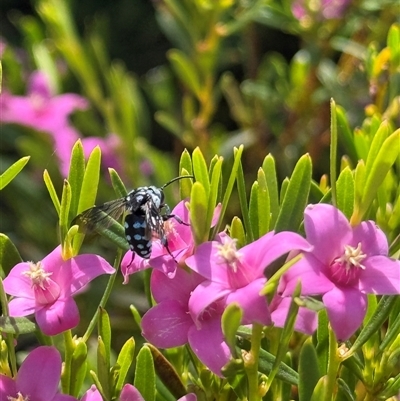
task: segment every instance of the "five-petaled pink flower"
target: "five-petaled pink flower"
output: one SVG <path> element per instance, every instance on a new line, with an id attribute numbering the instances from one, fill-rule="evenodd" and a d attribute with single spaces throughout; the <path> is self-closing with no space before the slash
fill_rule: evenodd
<path id="1" fill-rule="evenodd" d="M 400 294 L 400 261 L 388 257 L 388 243 L 384 234 L 373 221 L 366 221 L 352 228 L 343 213 L 331 205 L 325 204 L 309 205 L 305 211 L 304 225 L 307 239 L 314 247 L 312 252 L 304 254 L 302 259 L 296 264 L 283 276 L 280 284 L 279 291 L 284 297 L 292 294 L 298 280 L 301 281 L 303 295 L 322 295 L 323 302 L 326 307 L 331 326 L 339 340 L 347 340 L 360 326 L 365 316 L 367 305 L 367 294 L 391 295 Z"/>
<path id="2" fill-rule="evenodd" d="M 214 302 L 222 302 L 225 307 L 234 302 L 238 303 L 243 310 L 243 324 L 251 324 L 256 322 L 265 325 L 271 325 L 270 312 L 266 301 L 266 297 L 260 294 L 267 280 L 263 272 L 270 263 L 293 250 L 301 250 L 306 251 L 312 248 L 308 242 L 298 234 L 290 232 L 281 232 L 276 234 L 270 232 L 257 240 L 237 250 L 235 240 L 225 235 L 220 236 L 221 241 L 212 241 L 201 244 L 197 249 L 194 255 L 186 259 L 186 265 L 206 279 L 194 290 L 190 298 L 189 305 L 190 313 L 196 322 Z"/>
<path id="3" fill-rule="evenodd" d="M 231 356 L 229 348 L 224 339 L 221 327 L 221 316 L 224 310 L 222 305 L 213 304 L 198 320 L 200 324 L 196 325 L 189 312 L 188 304 L 191 293 L 204 279 L 197 273 L 178 268 L 174 277 L 170 278 L 158 270 L 153 270 L 151 278 L 151 286 L 152 294 L 158 304 L 147 311 L 142 320 L 142 334 L 152 344 L 161 348 L 169 348 L 181 346 L 188 343 L 193 351 L 202 362 L 217 375 L 221 375 L 221 369 L 229 360 Z"/>
<path id="4" fill-rule="evenodd" d="M 55 347 L 42 346 L 31 351 L 21 365 L 15 380 L 5 375 L 0 374 L 0 398 L 2 401 L 13 400 L 45 401 L 78 401 L 76 398 L 69 395 L 60 394 L 58 390 L 60 380 L 62 364 L 61 356 Z"/>
<path id="5" fill-rule="evenodd" d="M 14 297 L 9 303 L 9 310 L 10 316 L 17 317 L 35 314 L 36 322 L 45 335 L 55 335 L 72 328 L 76 327 L 79 322 L 79 312 L 73 297 L 77 292 L 81 290 L 92 280 L 101 274 L 112 274 L 115 270 L 107 261 L 99 256 L 90 254 L 79 255 L 64 261 L 61 252 L 61 246 L 59 246 L 38 263 L 28 262 L 20 263 L 15 266 L 4 280 L 4 291 Z"/>

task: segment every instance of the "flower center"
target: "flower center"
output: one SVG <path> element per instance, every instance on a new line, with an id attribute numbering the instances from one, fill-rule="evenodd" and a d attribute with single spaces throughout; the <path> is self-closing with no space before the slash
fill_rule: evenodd
<path id="1" fill-rule="evenodd" d="M 22 392 L 18 392 L 17 394 L 17 398 L 9 396 L 6 398 L 10 401 L 29 401 L 29 397 L 28 396 L 24 397 L 21 393 Z"/>
<path id="2" fill-rule="evenodd" d="M 353 284 L 359 279 L 360 269 L 365 270 L 366 267 L 361 263 L 366 257 L 367 255 L 363 253 L 361 247 L 361 243 L 358 243 L 357 247 L 355 248 L 349 245 L 345 245 L 344 249 L 344 253 L 341 257 L 336 258 L 330 266 L 331 276 L 337 283 L 342 284 Z"/>
<path id="3" fill-rule="evenodd" d="M 232 239 L 228 237 L 222 239 L 222 243 L 217 245 L 217 249 L 216 256 L 223 259 L 223 263 L 227 263 L 232 269 L 235 274 L 238 270 L 238 264 L 242 256 L 242 255 L 237 249 L 236 244 L 238 239 Z"/>
<path id="4" fill-rule="evenodd" d="M 60 293 L 60 287 L 49 277 L 54 273 L 45 271 L 41 262 L 36 263 L 28 262 L 29 270 L 24 271 L 22 274 L 27 277 L 30 278 L 32 287 L 34 291 L 36 301 L 41 304 L 47 304 L 52 303 L 59 297 Z"/>

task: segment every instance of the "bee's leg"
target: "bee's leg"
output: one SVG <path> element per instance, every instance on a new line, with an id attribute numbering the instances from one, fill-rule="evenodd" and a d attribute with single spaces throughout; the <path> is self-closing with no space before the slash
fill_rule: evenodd
<path id="1" fill-rule="evenodd" d="M 162 244 L 165 248 L 170 256 L 172 257 L 176 264 L 178 264 L 177 260 L 175 258 L 171 252 L 168 245 L 168 241 L 166 236 L 165 235 L 161 238 L 161 242 Z"/>
<path id="2" fill-rule="evenodd" d="M 132 253 L 132 257 L 130 263 L 126 266 L 129 267 L 131 265 L 135 258 L 136 254 L 133 250 Z"/>
<path id="3" fill-rule="evenodd" d="M 183 221 L 179 216 L 172 214 L 166 214 L 162 216 L 163 220 L 166 221 L 172 218 L 174 218 L 179 224 L 183 224 L 184 225 L 189 226 L 190 224 Z"/>

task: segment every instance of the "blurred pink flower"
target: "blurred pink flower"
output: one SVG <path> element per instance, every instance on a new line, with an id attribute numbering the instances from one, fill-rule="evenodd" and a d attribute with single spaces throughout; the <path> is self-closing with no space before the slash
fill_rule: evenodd
<path id="1" fill-rule="evenodd" d="M 78 401 L 76 398 L 69 395 L 60 394 L 58 388 L 60 380 L 62 364 L 61 356 L 56 348 L 48 346 L 42 346 L 31 351 L 21 365 L 15 380 L 7 376 L 0 374 L 0 399 L 5 401 L 10 400 L 49 401 Z"/>
<path id="2" fill-rule="evenodd" d="M 14 297 L 9 303 L 9 310 L 10 316 L 19 317 L 34 314 L 38 325 L 45 335 L 55 335 L 72 328 L 76 327 L 79 322 L 79 312 L 73 297 L 76 293 L 84 288 L 92 280 L 102 274 L 112 274 L 115 270 L 108 262 L 99 256 L 90 254 L 80 255 L 67 260 L 62 259 L 61 246 L 58 246 L 40 262 L 36 263 L 30 262 L 19 263 L 13 268 L 3 282 L 5 292 Z"/>
<path id="3" fill-rule="evenodd" d="M 51 90 L 48 80 L 44 73 L 40 71 L 34 71 L 30 77 L 28 87 L 28 92 L 26 96 L 15 96 L 4 91 L 0 96 L 0 122 L 5 123 L 14 123 L 27 126 L 39 131 L 43 131 L 51 136 L 53 140 L 56 153 L 61 165 L 61 171 L 65 177 L 68 173 L 71 150 L 74 144 L 79 137 L 78 133 L 71 125 L 69 119 L 69 115 L 76 110 L 88 108 L 88 102 L 82 97 L 78 95 L 70 93 L 58 95 L 54 95 Z"/>
<path id="4" fill-rule="evenodd" d="M 154 298 L 158 304 L 147 311 L 142 319 L 142 334 L 149 342 L 160 348 L 170 348 L 180 346 L 188 343 L 195 354 L 208 368 L 216 374 L 221 376 L 221 369 L 229 360 L 231 356 L 229 348 L 225 342 L 221 327 L 221 316 L 224 310 L 220 305 L 214 304 L 198 320 L 197 325 L 193 320 L 189 312 L 188 304 L 191 293 L 204 279 L 196 273 L 179 268 L 173 278 L 169 278 L 163 273 L 157 270 L 153 270 L 151 278 L 151 290 Z"/>
<path id="5" fill-rule="evenodd" d="M 361 325 L 366 313 L 367 303 L 367 294 L 391 295 L 400 294 L 400 261 L 388 257 L 388 245 L 386 237 L 373 221 L 366 221 L 355 227 L 351 227 L 343 213 L 331 205 L 325 204 L 309 205 L 305 211 L 304 225 L 307 239 L 314 247 L 312 251 L 304 254 L 302 259 L 287 271 L 282 278 L 278 289 L 280 294 L 290 297 L 299 279 L 302 285 L 302 295 L 322 295 L 322 299 L 327 311 L 331 326 L 339 340 L 347 340 Z"/>
<path id="6" fill-rule="evenodd" d="M 295 17 L 300 20 L 313 15 L 319 16 L 322 19 L 330 19 L 341 18 L 344 14 L 347 8 L 351 2 L 351 0 L 320 0 L 316 2 L 308 0 L 295 0 L 292 4 L 292 12 Z"/>

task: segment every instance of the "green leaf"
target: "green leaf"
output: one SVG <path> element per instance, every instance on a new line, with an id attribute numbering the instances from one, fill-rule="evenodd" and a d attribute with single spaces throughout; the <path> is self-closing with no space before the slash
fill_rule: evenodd
<path id="1" fill-rule="evenodd" d="M 381 185 L 390 169 L 399 156 L 400 150 L 400 129 L 398 129 L 385 140 L 380 148 L 378 153 L 371 167 L 370 172 L 367 176 L 360 208 L 358 215 L 359 219 L 363 219 L 362 218 L 370 206 L 375 196 L 380 185 Z"/>
<path id="2" fill-rule="evenodd" d="M 75 397 L 79 396 L 82 385 L 86 376 L 87 368 L 87 345 L 83 341 L 79 341 L 76 346 L 74 350 L 72 355 L 71 366 L 70 373 L 71 371 L 70 384 L 70 390 L 69 394 Z"/>
<path id="3" fill-rule="evenodd" d="M 176 49 L 168 50 L 167 56 L 171 63 L 171 64 L 177 75 L 183 82 L 193 93 L 197 98 L 201 98 L 201 86 L 199 78 L 196 67 L 192 61 L 187 57 L 185 53 L 181 51 Z"/>
<path id="4" fill-rule="evenodd" d="M 324 400 L 326 399 L 325 394 L 325 390 L 327 386 L 328 382 L 328 377 L 326 376 L 324 376 L 320 378 L 316 386 L 315 387 L 313 394 L 310 400 L 311 401 L 319 401 Z"/>
<path id="5" fill-rule="evenodd" d="M 230 228 L 230 236 L 233 238 L 237 239 L 237 248 L 239 249 L 244 246 L 246 245 L 246 238 L 244 229 L 242 221 L 236 216 L 232 219 L 232 220 Z"/>
<path id="6" fill-rule="evenodd" d="M 287 230 L 296 232 L 298 229 L 303 218 L 303 214 L 308 201 L 308 196 L 311 184 L 312 165 L 310 156 L 307 154 L 300 158 L 295 167 L 286 190 L 279 215 L 275 227 L 275 231 L 278 232 Z"/>
<path id="7" fill-rule="evenodd" d="M 110 382 L 109 372 L 110 370 L 110 361 L 107 357 L 106 347 L 101 337 L 99 335 L 98 339 L 97 356 L 97 373 L 98 379 L 102 386 L 103 391 L 107 399 L 111 399 Z"/>
<path id="8" fill-rule="evenodd" d="M 253 240 L 255 240 L 259 238 L 258 214 L 259 210 L 258 205 L 258 194 L 259 188 L 258 183 L 259 182 L 255 181 L 252 186 L 250 194 L 250 199 L 248 208 L 248 212 L 250 225 L 250 232 L 251 230 L 253 236 Z"/>
<path id="9" fill-rule="evenodd" d="M 128 373 L 129 369 L 132 364 L 134 359 L 135 345 L 135 341 L 133 337 L 130 337 L 125 343 L 122 347 L 117 359 L 116 363 L 119 367 L 119 372 L 117 381 L 115 387 L 116 393 L 119 394 L 125 384 L 125 380 Z"/>
<path id="10" fill-rule="evenodd" d="M 177 399 L 182 397 L 187 394 L 185 387 L 182 382 L 181 378 L 173 366 L 159 350 L 151 344 L 147 344 L 147 347 L 150 349 L 154 362 L 155 369 L 158 377 L 173 396 Z"/>
<path id="11" fill-rule="evenodd" d="M 332 197 L 332 203 L 335 207 L 337 204 L 336 186 L 337 176 L 337 150 L 338 142 L 336 105 L 335 101 L 331 97 L 330 106 L 330 112 L 331 116 L 330 131 L 331 136 L 330 145 L 330 158 L 329 156 L 330 164 L 330 174 Z"/>
<path id="12" fill-rule="evenodd" d="M 349 156 L 355 165 L 356 161 L 357 163 L 358 157 L 356 148 L 354 144 L 354 137 L 352 132 L 346 115 L 346 111 L 340 106 L 336 105 L 336 111 L 337 125 L 339 133 L 339 139 L 344 145 L 346 149 Z"/>
<path id="13" fill-rule="evenodd" d="M 148 346 L 144 345 L 139 352 L 136 359 L 136 368 L 135 373 L 134 386 L 138 389 L 145 401 L 155 401 L 155 372 L 152 354 Z"/>
<path id="14" fill-rule="evenodd" d="M 187 149 L 184 149 L 184 150 L 181 155 L 180 159 L 179 168 L 180 174 L 182 174 L 182 170 L 186 170 L 191 176 L 193 173 L 192 160 L 190 154 Z"/>
<path id="15" fill-rule="evenodd" d="M 4 172 L 0 175 L 0 190 L 4 189 L 19 173 L 24 167 L 26 165 L 30 158 L 30 156 L 27 156 L 23 157 L 13 164 Z"/>
<path id="16" fill-rule="evenodd" d="M 224 311 L 221 320 L 222 331 L 226 342 L 227 343 L 234 358 L 236 358 L 236 338 L 237 332 L 242 320 L 243 315 L 243 311 L 238 304 L 234 302 L 228 305 Z"/>
<path id="17" fill-rule="evenodd" d="M 314 389 L 320 377 L 320 373 L 318 367 L 318 360 L 316 351 L 312 343 L 312 339 L 308 338 L 304 343 L 301 349 L 299 359 L 299 401 L 306 401 L 310 400 Z"/>
<path id="18" fill-rule="evenodd" d="M 127 195 L 127 191 L 125 186 L 115 169 L 111 168 L 109 168 L 109 173 L 112 185 L 117 198 L 121 198 Z"/>
<path id="19" fill-rule="evenodd" d="M 193 184 L 192 188 L 190 200 L 190 213 L 191 229 L 193 234 L 194 240 L 197 245 L 208 240 L 208 236 L 209 226 L 207 228 L 207 223 L 206 219 L 207 213 L 207 205 L 208 203 L 206 191 L 203 185 L 197 181 Z"/>
<path id="20" fill-rule="evenodd" d="M 241 162 L 240 162 L 237 170 L 237 174 L 236 178 L 239 200 L 244 225 L 246 232 L 247 242 L 249 243 L 254 241 L 254 234 L 252 230 L 251 218 L 247 201 L 245 181 Z"/>
<path id="21" fill-rule="evenodd" d="M 389 30 L 387 40 L 387 44 L 390 50 L 390 57 L 393 70 L 395 70 L 400 64 L 400 25 L 397 23 L 393 24 L 392 24 Z"/>
<path id="22" fill-rule="evenodd" d="M 328 327 L 329 321 L 327 315 L 326 310 L 321 310 L 318 314 L 317 342 L 317 347 L 316 347 L 318 358 L 319 365 L 319 369 L 322 374 L 326 374 L 327 370 L 328 357 L 329 349 L 329 331 Z"/>
<path id="23" fill-rule="evenodd" d="M 374 135 L 369 149 L 367 158 L 366 163 L 366 175 L 368 176 L 375 161 L 383 144 L 388 137 L 389 133 L 390 126 L 389 122 L 385 120 L 380 125 L 378 129 Z"/>
<path id="24" fill-rule="evenodd" d="M 17 335 L 31 333 L 36 331 L 36 325 L 27 318 L 23 317 L 10 317 L 0 316 L 0 331 L 10 334 Z"/>
<path id="25" fill-rule="evenodd" d="M 69 213 L 72 195 L 70 186 L 68 181 L 64 179 L 63 186 L 63 190 L 61 198 L 59 221 L 60 232 L 61 244 L 63 244 L 69 228 Z"/>
<path id="26" fill-rule="evenodd" d="M 105 309 L 101 308 L 99 308 L 98 327 L 98 332 L 103 342 L 105 351 L 105 356 L 107 361 L 110 361 L 111 349 L 111 328 L 109 316 Z"/>
<path id="27" fill-rule="evenodd" d="M 57 194 L 49 174 L 47 170 L 44 170 L 43 177 L 46 186 L 49 193 L 51 199 L 58 215 L 60 214 L 60 201 Z"/>
<path id="28" fill-rule="evenodd" d="M 258 237 L 260 237 L 267 233 L 269 230 L 271 214 L 270 211 L 270 198 L 268 189 L 268 185 L 266 179 L 264 171 L 261 169 L 259 169 L 257 177 L 258 185 L 259 185 L 258 192 L 258 199 L 257 203 L 258 207 Z"/>
<path id="29" fill-rule="evenodd" d="M 353 174 L 347 166 L 340 174 L 336 185 L 337 189 L 337 206 L 345 215 L 349 220 L 353 212 L 355 196 L 355 185 L 354 181 Z"/>
<path id="30" fill-rule="evenodd" d="M 4 234 L 0 232 L 0 277 L 3 278 L 8 274 L 12 267 L 19 263 L 23 262 L 23 261 L 17 249 L 11 240 Z"/>
<path id="31" fill-rule="evenodd" d="M 219 184 L 221 180 L 221 175 L 223 159 L 222 157 L 219 157 L 213 166 L 211 173 L 211 178 L 210 189 L 208 197 L 207 214 L 206 224 L 209 230 L 210 229 L 212 220 L 217 202 L 219 190 Z"/>
<path id="32" fill-rule="evenodd" d="M 210 188 L 210 180 L 207 167 L 206 162 L 202 153 L 198 146 L 193 152 L 192 156 L 193 170 L 196 180 L 196 182 L 200 182 L 203 186 L 207 197 L 209 196 Z"/>
<path id="33" fill-rule="evenodd" d="M 69 172 L 68 179 L 71 189 L 71 195 L 72 193 L 69 215 L 69 221 L 78 214 L 78 207 L 81 190 L 85 169 L 85 160 L 82 143 L 79 139 L 74 145 L 72 150 L 71 157 L 70 167 Z"/>
<path id="34" fill-rule="evenodd" d="M 270 202 L 270 212 L 271 216 L 270 227 L 274 227 L 279 213 L 279 197 L 278 184 L 276 170 L 275 161 L 272 155 L 268 154 L 265 158 L 262 165 L 262 168 L 264 172 L 267 185 Z"/>

